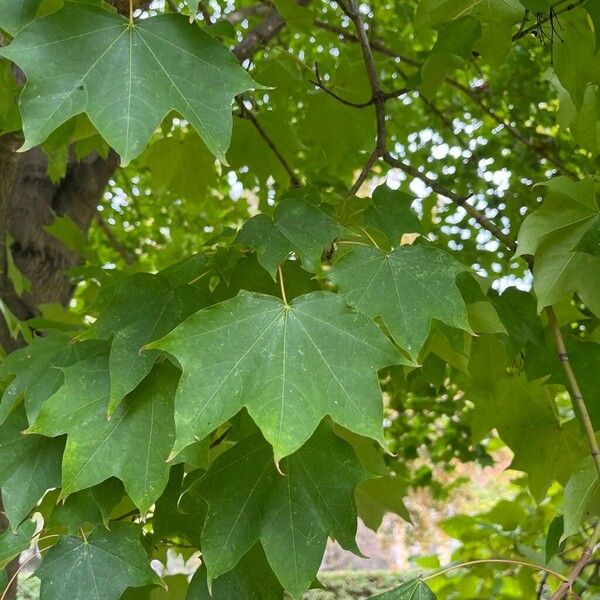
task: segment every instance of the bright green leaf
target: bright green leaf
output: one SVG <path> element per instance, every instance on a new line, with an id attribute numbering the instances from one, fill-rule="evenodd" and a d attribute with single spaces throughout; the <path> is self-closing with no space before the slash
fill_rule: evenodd
<path id="1" fill-rule="evenodd" d="M 63 123 L 73 116 L 85 112 L 107 142 L 120 154 L 123 163 L 127 164 L 144 150 L 153 132 L 171 110 L 176 110 L 194 126 L 211 152 L 224 163 L 232 127 L 231 104 L 233 96 L 258 86 L 226 48 L 181 15 L 166 14 L 139 21 L 132 26 L 122 16 L 88 6 L 67 3 L 59 12 L 36 21 L 20 32 L 10 46 L 0 51 L 1 55 L 15 62 L 26 72 L 28 82 L 21 99 L 25 138 L 24 150 L 38 145 Z M 53 53 L 51 63 L 39 59 L 40 52 L 48 52 L 50 47 Z"/>

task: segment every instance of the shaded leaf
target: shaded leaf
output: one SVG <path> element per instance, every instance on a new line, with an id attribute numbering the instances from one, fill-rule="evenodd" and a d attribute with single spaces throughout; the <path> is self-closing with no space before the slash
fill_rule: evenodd
<path id="1" fill-rule="evenodd" d="M 179 374 L 178 370 L 166 363 L 157 366 L 138 388 L 126 398 L 109 420 L 106 413 L 109 392 L 108 357 L 104 352 L 65 369 L 65 384 L 44 405 L 30 431 L 52 436 L 67 433 L 68 437 L 63 459 L 62 492 L 64 496 L 99 483 L 114 475 L 122 480 L 128 493 L 142 512 L 146 511 L 162 492 L 168 481 L 169 466 L 165 463 L 174 441 L 173 398 Z"/>
<path id="2" fill-rule="evenodd" d="M 407 351 L 411 358 L 416 359 L 428 336 L 432 319 L 437 319 L 453 327 L 470 331 L 465 305 L 455 281 L 458 274 L 468 270 L 443 251 L 423 246 L 402 246 L 387 254 L 377 248 L 362 246 L 353 249 L 335 262 L 329 274 L 331 281 L 338 285 L 340 293 L 345 297 L 348 303 L 372 317 L 381 317 L 392 336 L 401 348 Z"/>
<path id="3" fill-rule="evenodd" d="M 323 424 L 300 450 L 281 462 L 282 475 L 277 471 L 270 446 L 258 435 L 245 439 L 217 459 L 199 485 L 209 507 L 202 535 L 204 560 L 211 580 L 231 570 L 251 547 L 260 540 L 270 565 L 285 589 L 295 598 L 301 598 L 317 574 L 329 533 L 346 548 L 355 549 L 356 515 L 354 488 L 369 475 L 361 466 L 351 446 L 333 435 L 329 426 Z"/>

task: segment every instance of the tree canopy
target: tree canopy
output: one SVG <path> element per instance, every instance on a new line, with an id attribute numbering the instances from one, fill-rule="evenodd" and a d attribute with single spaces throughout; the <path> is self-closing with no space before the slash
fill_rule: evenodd
<path id="1" fill-rule="evenodd" d="M 493 464 L 499 447 L 510 450 L 517 492 L 480 514 L 453 516 L 441 525 L 457 542 L 452 564 L 442 570 L 436 557 L 423 560 L 423 576 L 376 597 L 385 600 L 452 598 L 594 598 L 600 591 L 596 546 L 600 540 L 600 208 L 600 4 L 594 0 L 273 0 L 110 0 L 0 0 L 0 385 L 0 485 L 3 509 L 0 536 L 1 600 L 14 597 L 19 554 L 33 543 L 40 551 L 41 600 L 300 599 L 315 587 L 328 538 L 355 554 L 358 518 L 375 531 L 388 511 L 408 519 L 402 499 L 408 489 L 427 486 L 440 497 L 449 492 L 434 474 L 462 463 Z M 149 565 L 174 548 L 203 560 L 191 581 L 158 576 Z"/>

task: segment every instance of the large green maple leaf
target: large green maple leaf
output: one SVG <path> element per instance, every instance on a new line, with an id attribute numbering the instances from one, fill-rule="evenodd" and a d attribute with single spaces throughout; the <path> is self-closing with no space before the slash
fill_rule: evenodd
<path id="1" fill-rule="evenodd" d="M 400 246 L 388 254 L 379 249 L 368 246 L 357 247 L 342 256 L 334 265 L 329 274 L 331 281 L 338 285 L 340 293 L 345 296 L 349 304 L 373 317 L 381 317 L 395 341 L 415 360 L 428 336 L 432 319 L 437 319 L 453 327 L 470 331 L 466 307 L 455 281 L 458 274 L 468 269 L 443 251 L 434 248 L 418 246 Z"/>
<path id="2" fill-rule="evenodd" d="M 174 454 L 195 441 L 204 437 L 245 407 L 274 448 L 277 460 L 296 451 L 310 436 L 324 416 L 328 415 L 347 428 L 383 443 L 382 432 L 383 411 L 377 371 L 385 366 L 402 362 L 402 358 L 391 343 L 369 318 L 348 308 L 339 296 L 322 291 L 297 297 L 289 306 L 276 297 L 242 291 L 237 297 L 200 311 L 189 318 L 164 338 L 147 346 L 154 349 L 160 348 L 176 358 L 183 370 L 176 398 L 176 421 L 177 437 Z"/>
<path id="3" fill-rule="evenodd" d="M 277 471 L 270 446 L 258 435 L 247 438 L 217 459 L 199 484 L 200 492 L 208 504 L 208 512 L 202 534 L 202 551 L 210 580 L 233 569 L 242 557 L 260 540 L 270 565 L 285 589 L 296 599 L 300 598 L 313 581 L 320 565 L 329 534 L 345 547 L 356 551 L 355 539 L 357 515 L 353 492 L 359 483 L 369 477 L 350 445 L 333 434 L 329 425 L 320 426 L 305 446 L 281 463 L 283 475 Z"/>
<path id="4" fill-rule="evenodd" d="M 196 129 L 211 152 L 224 163 L 232 127 L 231 105 L 234 95 L 258 87 L 227 48 L 180 14 L 165 14 L 131 23 L 120 15 L 97 8 L 67 2 L 59 12 L 35 21 L 19 32 L 12 44 L 0 52 L 24 70 L 28 80 L 20 101 L 25 139 L 22 151 L 40 144 L 63 123 L 77 114 L 86 113 L 106 141 L 120 154 L 123 163 L 127 164 L 144 150 L 152 134 L 171 110 L 176 110 Z"/>
<path id="5" fill-rule="evenodd" d="M 62 492 L 64 496 L 99 483 L 112 476 L 122 480 L 128 493 L 137 506 L 144 512 L 160 496 L 168 481 L 169 467 L 165 462 L 173 445 L 174 437 L 173 399 L 179 373 L 169 362 L 158 365 L 139 387 L 124 400 L 109 420 L 107 416 L 110 388 L 107 353 L 103 352 L 64 369 L 65 383 L 54 395 L 45 402 L 36 420 L 28 431 L 50 436 L 68 435 L 63 461 Z"/>
<path id="6" fill-rule="evenodd" d="M 151 570 L 148 558 L 139 541 L 139 526 L 115 523 L 109 531 L 99 527 L 88 539 L 70 535 L 61 537 L 56 545 L 49 550 L 35 575 L 41 580 L 41 598 L 49 600 L 119 600 L 127 587 L 136 587 L 161 583 L 159 577 Z"/>

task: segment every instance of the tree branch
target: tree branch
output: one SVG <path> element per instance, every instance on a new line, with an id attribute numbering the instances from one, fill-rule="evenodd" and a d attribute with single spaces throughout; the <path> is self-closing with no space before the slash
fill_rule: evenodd
<path id="1" fill-rule="evenodd" d="M 269 11 L 262 22 L 249 32 L 247 36 L 233 49 L 233 52 L 240 62 L 249 59 L 256 51 L 260 47 L 275 37 L 285 24 L 284 19 L 274 6 Z"/>
<path id="2" fill-rule="evenodd" d="M 592 534 L 581 556 L 569 574 L 566 581 L 564 581 L 551 598 L 551 600 L 561 600 L 568 594 L 579 575 L 589 563 L 597 544 L 600 540 L 600 521 L 598 521 Z"/>
<path id="3" fill-rule="evenodd" d="M 375 153 L 379 153 L 390 166 L 399 168 L 408 174 L 423 181 L 435 191 L 462 207 L 483 227 L 500 240 L 509 249 L 514 252 L 517 248 L 517 243 L 483 214 L 468 203 L 468 199 L 460 196 L 431 179 L 408 164 L 392 156 L 386 149 L 387 145 L 385 123 L 385 101 L 380 100 L 375 103 L 377 119 L 377 144 Z M 576 377 L 571 367 L 565 343 L 552 306 L 545 308 L 553 334 L 557 350 L 568 380 L 570 392 L 583 424 L 590 452 L 600 475 L 600 451 L 585 401 Z M 374 61 L 370 43 L 365 31 L 362 17 L 356 7 L 355 0 L 349 0 L 351 8 L 346 8 L 347 14 L 353 22 L 356 30 L 356 36 L 361 48 L 367 74 L 374 97 L 377 97 L 381 89 L 380 78 Z M 599 521 L 580 559 L 572 570 L 568 580 L 561 585 L 551 600 L 561 600 L 569 592 L 573 582 L 588 562 L 600 537 L 600 521 Z M 533 272 L 533 256 L 523 256 L 532 272 Z"/>
<path id="4" fill-rule="evenodd" d="M 520 132 L 508 122 L 495 114 L 493 110 L 482 102 L 475 91 L 469 89 L 453 78 L 447 77 L 444 82 L 454 87 L 469 98 L 476 105 L 498 123 L 502 125 L 509 134 L 526 147 L 552 164 L 566 174 L 574 178 L 579 178 L 578 174 L 564 164 L 561 160 L 549 153 L 544 149 L 532 143 Z M 421 68 L 421 63 L 417 60 L 397 52 L 379 40 L 375 39 L 370 41 L 370 45 L 373 50 L 385 56 L 395 59 L 399 59 L 405 64 L 417 68 Z M 361 43 L 358 36 L 342 28 L 320 20 L 315 20 L 315 26 L 336 35 L 342 40 L 352 43 Z"/>
<path id="5" fill-rule="evenodd" d="M 236 96 L 236 102 L 240 109 L 240 115 L 244 118 L 248 119 L 253 125 L 259 134 L 274 154 L 288 175 L 293 186 L 298 188 L 301 184 L 301 181 L 289 164 L 275 143 L 262 126 L 255 115 L 244 104 L 243 100 Z"/>
<path id="6" fill-rule="evenodd" d="M 135 258 L 132 252 L 117 238 L 109 225 L 105 220 L 100 213 L 96 213 L 96 220 L 100 228 L 107 238 L 110 244 L 124 261 L 126 265 L 130 266 L 135 263 Z"/>
<path id="7" fill-rule="evenodd" d="M 315 63 L 315 74 L 316 80 L 311 80 L 310 82 L 317 87 L 341 103 L 354 108 L 365 108 L 375 104 L 377 100 L 374 95 L 369 100 L 361 103 L 354 102 L 347 100 L 340 96 L 324 84 L 319 71 L 318 63 Z M 381 93 L 380 96 L 385 100 L 394 99 L 406 94 L 412 89 L 408 88 L 401 88 L 401 89 L 389 92 Z"/>

